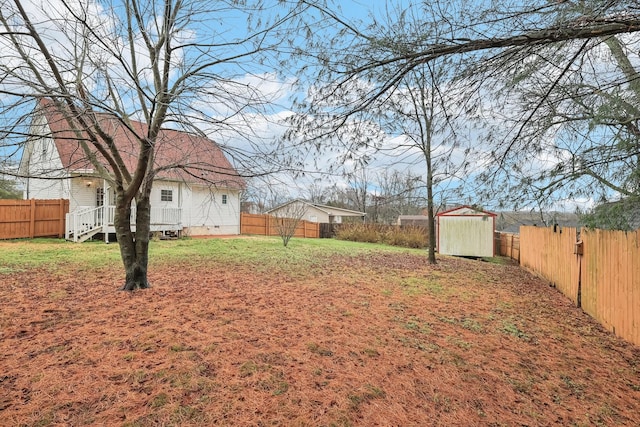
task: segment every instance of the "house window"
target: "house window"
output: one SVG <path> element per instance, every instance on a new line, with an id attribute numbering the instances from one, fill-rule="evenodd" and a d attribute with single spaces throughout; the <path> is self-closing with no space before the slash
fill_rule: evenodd
<path id="1" fill-rule="evenodd" d="M 227 196 L 228 195 L 224 194 L 222 196 L 222 204 L 227 204 Z"/>
<path id="2" fill-rule="evenodd" d="M 172 194 L 172 190 L 161 190 L 161 201 L 170 202 L 173 200 Z"/>

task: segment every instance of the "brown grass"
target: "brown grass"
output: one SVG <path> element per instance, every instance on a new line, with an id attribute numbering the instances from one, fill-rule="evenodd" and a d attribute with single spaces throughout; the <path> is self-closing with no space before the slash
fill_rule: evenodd
<path id="1" fill-rule="evenodd" d="M 513 266 L 442 257 L 437 267 L 428 266 L 424 256 L 376 252 L 355 257 L 335 257 L 307 274 L 292 275 L 282 271 L 264 272 L 250 265 L 227 265 L 209 259 L 154 267 L 150 275 L 153 289 L 133 293 L 115 292 L 122 278 L 119 269 L 80 270 L 72 265 L 55 273 L 39 268 L 1 277 L 0 298 L 0 426 L 95 425 L 154 426 L 184 425 L 189 426 L 385 426 L 640 425 L 640 350 L 612 336 L 546 284 Z"/>

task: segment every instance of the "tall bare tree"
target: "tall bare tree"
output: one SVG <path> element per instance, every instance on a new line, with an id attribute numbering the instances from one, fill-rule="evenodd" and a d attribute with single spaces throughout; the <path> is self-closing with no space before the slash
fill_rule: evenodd
<path id="1" fill-rule="evenodd" d="M 445 85 L 451 81 L 451 62 L 444 62 L 440 60 L 426 64 L 411 71 L 400 83 L 395 91 L 388 98 L 380 115 L 383 119 L 383 126 L 394 134 L 401 134 L 396 140 L 402 141 L 384 149 L 392 153 L 394 158 L 403 162 L 416 163 L 425 167 L 424 178 L 426 193 L 429 239 L 428 258 L 430 263 L 435 264 L 436 235 L 435 226 L 435 198 L 434 193 L 438 184 L 445 179 L 462 174 L 465 166 L 466 150 L 461 147 L 452 116 L 453 112 L 452 104 L 455 99 L 452 88 L 445 89 Z M 416 160 L 415 153 L 420 154 Z"/>
<path id="2" fill-rule="evenodd" d="M 518 124 L 513 131 L 482 150 L 488 160 L 483 165 L 500 169 L 537 166 L 539 162 L 506 161 L 511 153 L 535 155 L 539 144 L 521 145 L 522 137 L 539 124 L 545 105 L 558 106 L 558 102 L 549 102 L 555 92 L 562 101 L 558 77 L 570 75 L 577 68 L 585 69 L 591 65 L 583 60 L 585 52 L 597 53 L 600 45 L 623 39 L 622 35 L 640 32 L 640 4 L 637 0 L 617 1 L 535 1 L 475 2 L 466 0 L 417 2 L 410 5 L 387 2 L 385 11 L 390 20 L 371 15 L 368 21 L 348 18 L 326 2 L 309 0 L 325 28 L 339 29 L 332 38 L 328 30 L 318 33 L 306 49 L 300 52 L 301 57 L 314 57 L 318 65 L 307 67 L 316 79 L 316 84 L 305 101 L 300 103 L 302 114 L 296 124 L 305 126 L 311 115 L 322 124 L 305 134 L 310 141 L 335 141 L 335 133 L 358 127 L 372 119 L 369 115 L 372 110 L 379 110 L 405 79 L 415 71 L 444 57 L 454 57 L 468 64 L 475 74 L 461 72 L 456 76 L 458 85 L 468 85 L 478 100 L 490 97 L 485 85 L 476 85 L 478 76 L 482 76 L 483 81 L 497 77 L 504 83 L 512 77 L 506 88 L 512 88 L 522 80 L 519 66 L 534 69 L 540 63 L 544 68 L 534 75 L 546 77 L 546 84 L 537 86 L 538 91 L 529 91 L 530 98 L 528 113 L 513 117 Z M 621 167 L 616 154 L 609 149 L 617 143 L 611 141 L 598 144 L 603 150 L 592 151 L 592 167 L 582 168 L 589 157 L 583 156 L 577 161 L 566 162 L 556 177 L 571 176 L 578 165 L 596 179 L 604 176 L 602 172 L 615 173 Z M 483 103 L 464 102 L 458 108 L 476 118 Z M 627 75 L 608 86 L 612 90 L 618 90 L 636 79 Z M 343 137 L 341 149 L 356 153 L 364 151 L 359 146 L 353 151 L 353 141 Z M 394 22 L 413 21 L 404 32 L 393 31 Z M 578 144 L 584 128 L 563 134 Z M 544 183 L 551 191 L 568 180 L 554 181 L 551 177 Z M 528 180 L 518 182 L 513 188 L 533 188 Z M 493 106 L 494 110 L 509 109 L 513 105 L 502 102 Z M 553 128 L 552 116 L 544 112 L 545 122 Z M 368 147 L 377 147 L 373 142 L 365 141 Z M 502 117 L 494 116 L 494 120 L 504 122 Z M 602 156 L 596 161 L 596 151 Z"/>
<path id="3" fill-rule="evenodd" d="M 268 110 L 268 101 L 256 87 L 247 82 L 246 74 L 250 73 L 257 80 L 266 69 L 261 62 L 282 42 L 277 31 L 279 25 L 289 18 L 289 11 L 279 16 L 262 7 L 260 2 L 213 2 L 197 0 L 166 0 L 151 2 L 139 0 L 116 0 L 97 3 L 60 1 L 39 5 L 18 0 L 2 0 L 0 7 L 0 44 L 3 54 L 0 64 L 0 91 L 2 95 L 2 131 L 5 155 L 9 147 L 18 147 L 29 135 L 29 112 L 44 98 L 63 117 L 77 145 L 99 177 L 107 180 L 116 193 L 115 228 L 126 275 L 123 289 L 130 290 L 149 287 L 147 276 L 151 202 L 150 197 L 154 176 L 165 170 L 207 170 L 207 166 L 185 155 L 177 157 L 169 164 L 157 165 L 155 160 L 162 130 L 167 126 L 199 136 L 248 133 L 246 124 Z M 126 153 L 115 143 L 114 129 L 127 132 L 132 142 Z M 235 151 L 241 161 L 249 161 L 255 153 L 245 147 L 245 151 Z M 137 208 L 135 231 L 129 221 L 133 202 Z M 240 22 L 249 24 L 245 30 L 236 25 Z M 133 162 L 125 161 L 132 155 Z"/>
<path id="4" fill-rule="evenodd" d="M 425 187 L 423 177 L 414 172 L 409 169 L 402 172 L 395 169 L 385 168 L 377 173 L 375 179 L 375 183 L 379 191 L 375 194 L 376 212 L 375 219 L 379 222 L 389 224 L 396 224 L 399 215 L 416 215 L 422 212 L 426 202 Z"/>

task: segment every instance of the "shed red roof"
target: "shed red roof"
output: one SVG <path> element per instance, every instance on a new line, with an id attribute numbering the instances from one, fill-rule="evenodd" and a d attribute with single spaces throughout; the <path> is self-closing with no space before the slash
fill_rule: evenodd
<path id="1" fill-rule="evenodd" d="M 469 210 L 477 212 L 480 214 L 494 217 L 498 215 L 497 214 L 487 211 L 482 210 L 468 205 L 463 205 L 437 213 L 436 217 L 437 216 L 449 216 L 456 215 L 456 212 L 462 210 L 462 211 L 467 210 Z"/>
<path id="2" fill-rule="evenodd" d="M 208 138 L 172 129 L 162 129 L 156 140 L 155 147 L 154 169 L 158 171 L 156 177 L 163 179 L 240 189 L 246 188 L 245 181 L 232 166 L 218 145 Z M 38 109 L 46 120 L 64 168 L 71 172 L 84 172 L 94 168 L 82 149 L 76 133 L 70 128 L 69 124 L 61 110 L 57 108 L 52 100 L 42 99 Z M 116 116 L 104 113 L 98 113 L 97 118 L 102 129 L 113 137 L 116 146 L 128 170 L 134 171 L 140 147 L 137 135 L 147 135 L 146 124 L 136 121 L 130 121 L 131 129 L 126 126 Z M 109 165 L 101 154 L 96 151 L 96 155 L 109 170 Z M 82 138 L 88 139 L 86 131 L 81 131 Z"/>

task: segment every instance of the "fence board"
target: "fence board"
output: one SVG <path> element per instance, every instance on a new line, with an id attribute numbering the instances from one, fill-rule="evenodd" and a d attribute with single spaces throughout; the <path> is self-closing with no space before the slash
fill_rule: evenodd
<path id="1" fill-rule="evenodd" d="M 571 299 L 574 304 L 578 305 L 580 262 L 579 256 L 575 252 L 577 229 L 573 228 L 521 226 L 520 231 L 520 262 L 523 267 L 533 271 L 548 280 L 564 294 Z"/>
<path id="2" fill-rule="evenodd" d="M 32 199 L 28 200 L 0 200 L 0 239 L 30 238 L 39 237 L 63 237 L 65 233 L 65 216 L 69 209 L 69 201 L 64 199 L 41 200 Z"/>
<path id="3" fill-rule="evenodd" d="M 241 234 L 249 234 L 271 236 L 275 236 L 279 235 L 276 220 L 277 222 L 278 218 L 264 214 L 253 214 L 241 213 Z M 308 238 L 320 238 L 320 224 L 304 220 L 300 220 L 298 223 L 293 237 Z"/>

